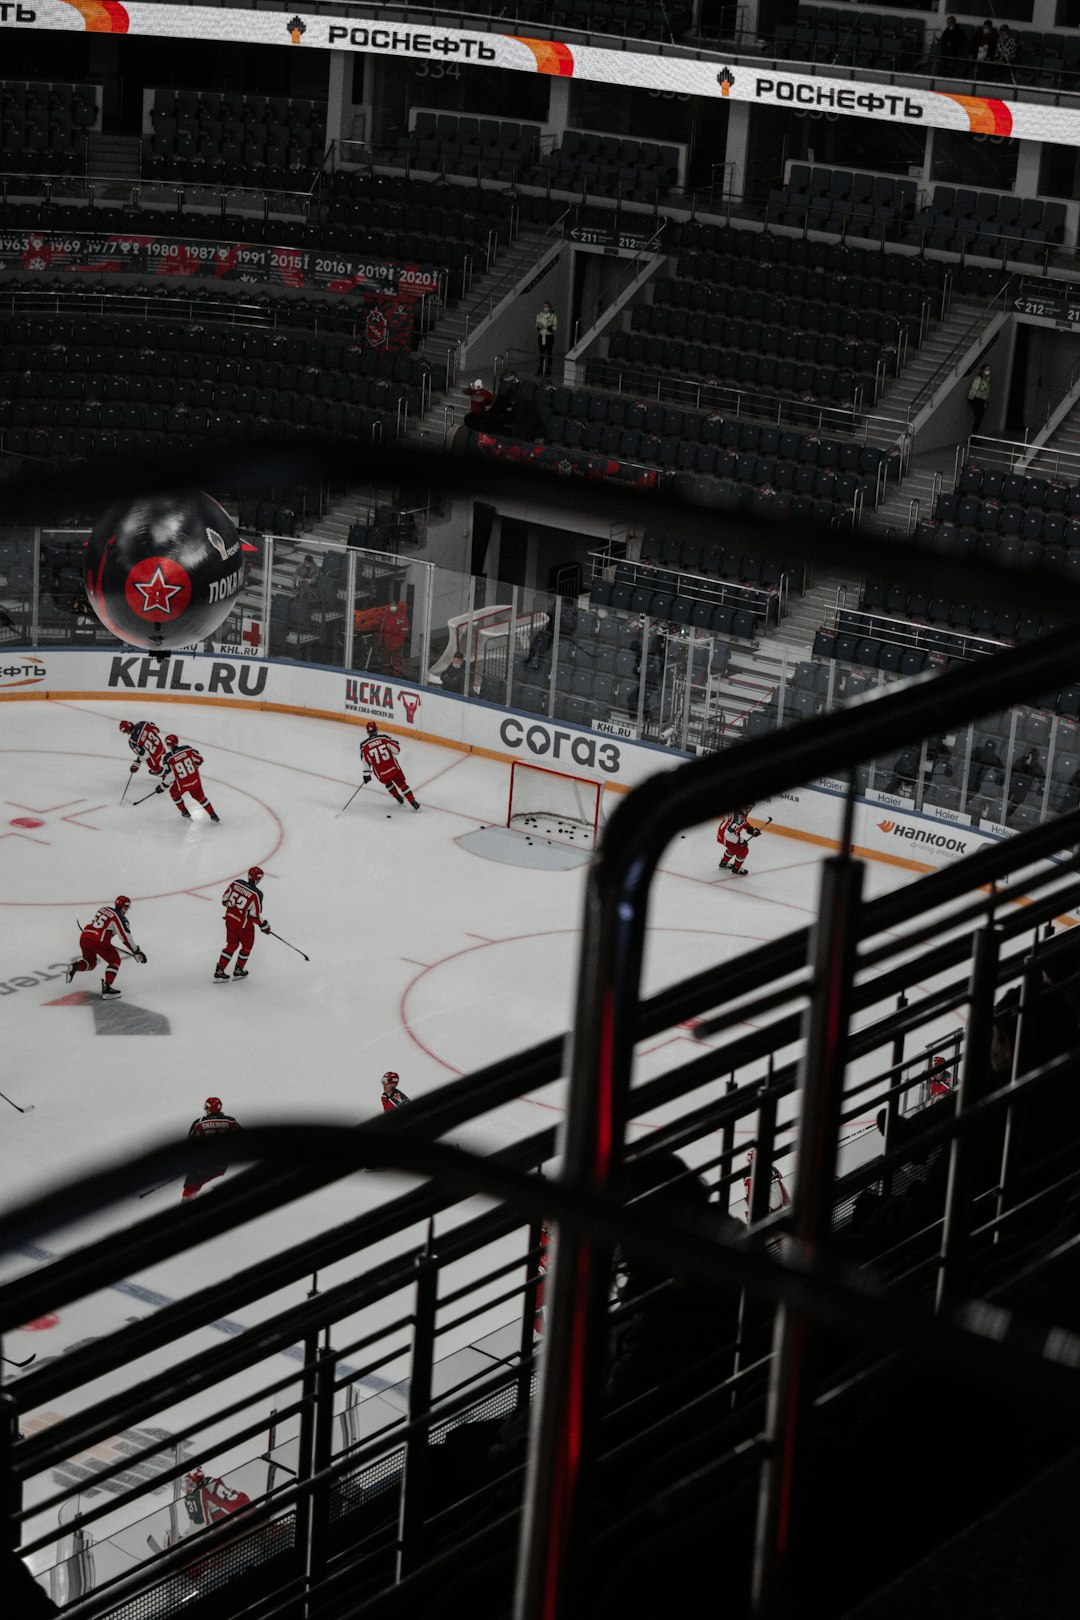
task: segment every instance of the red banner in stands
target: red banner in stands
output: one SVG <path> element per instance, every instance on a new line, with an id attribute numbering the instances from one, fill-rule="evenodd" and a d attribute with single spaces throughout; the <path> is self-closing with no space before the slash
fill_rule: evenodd
<path id="1" fill-rule="evenodd" d="M 339 293 L 383 294 L 407 302 L 437 290 L 438 271 L 414 264 L 365 260 L 346 253 L 242 243 L 222 243 L 130 234 L 104 233 L 99 235 L 0 231 L 0 268 L 102 274 L 124 273 L 274 285 Z"/>

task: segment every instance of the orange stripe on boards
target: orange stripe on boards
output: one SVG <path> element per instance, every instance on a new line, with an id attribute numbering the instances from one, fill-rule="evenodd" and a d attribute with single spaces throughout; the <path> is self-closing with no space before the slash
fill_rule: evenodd
<path id="1" fill-rule="evenodd" d="M 355 726 L 364 726 L 375 716 L 342 714 L 303 706 L 191 693 L 173 693 L 142 691 L 17 691 L 7 688 L 0 691 L 0 701 L 44 701 L 136 703 L 186 703 L 214 708 L 224 707 L 295 715 Z M 380 723 L 380 728 L 388 733 L 506 764 L 519 760 L 522 756 L 409 728 Z M 600 784 L 606 792 L 625 794 L 632 790 L 630 785 L 601 779 Z"/>
<path id="2" fill-rule="evenodd" d="M 366 725 L 371 716 L 344 715 L 300 706 L 205 695 L 139 692 L 137 702 L 189 703 L 212 707 L 226 707 L 305 716 L 354 726 Z M 394 734 L 505 764 L 511 764 L 521 756 L 420 731 L 388 725 L 381 729 Z M 0 701 L 131 701 L 127 692 L 45 691 L 0 690 Z M 924 874 L 939 870 L 931 865 L 857 845 L 851 848 L 856 856 Z M 840 840 L 774 823 L 760 830 L 837 851 L 841 849 Z M 631 791 L 631 785 L 604 780 L 600 783 L 607 793 L 625 794 Z M 1077 926 L 1074 918 L 1063 916 L 1054 920 L 1068 927 Z M 1021 896 L 1010 899 L 1013 904 L 1031 904 L 1030 897 Z M 989 892 L 988 886 L 980 886 L 983 892 Z"/>
<path id="3" fill-rule="evenodd" d="M 850 849 L 855 856 L 907 869 L 924 875 L 941 869 L 931 865 L 854 844 Z M 839 840 L 797 829 L 779 825 L 774 822 L 761 830 L 838 851 L 842 848 Z M 1022 895 L 1010 897 L 1008 902 L 1019 906 L 1033 904 L 1031 897 Z M 1076 920 L 1066 914 L 1053 920 L 1067 927 L 1077 926 Z M 991 885 L 978 885 L 979 892 L 990 894 Z"/>

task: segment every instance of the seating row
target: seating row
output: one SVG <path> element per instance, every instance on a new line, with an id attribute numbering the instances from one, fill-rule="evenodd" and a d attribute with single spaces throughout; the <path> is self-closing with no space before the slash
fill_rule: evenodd
<path id="1" fill-rule="evenodd" d="M 1002 536 L 992 531 L 961 527 L 925 520 L 915 529 L 918 542 L 941 554 L 958 559 L 977 558 L 1012 567 L 1045 569 L 1075 575 L 1080 569 L 1080 536 L 1070 519 L 1061 538 L 1064 542 L 1022 539 L 1018 536 Z M 1048 517 L 1043 526 L 1046 534 L 1045 524 L 1053 524 L 1055 519 Z M 1051 536 L 1058 531 L 1050 529 Z"/>
<path id="2" fill-rule="evenodd" d="M 721 414 L 674 409 L 623 395 L 605 396 L 563 386 L 556 387 L 507 374 L 500 383 L 499 401 L 523 402 L 534 410 L 543 431 L 550 422 L 576 422 L 586 431 L 595 427 L 637 434 L 661 440 L 663 462 L 674 466 L 681 446 L 711 448 L 732 458 L 731 476 L 738 457 L 761 457 L 812 469 L 857 475 L 861 479 L 876 480 L 884 463 L 886 478 L 896 478 L 899 468 L 899 452 L 872 445 L 795 432 L 739 419 L 725 420 Z M 745 461 L 740 474 L 746 481 L 755 481 Z"/>
<path id="3" fill-rule="evenodd" d="M 1065 203 L 1038 198 L 936 185 L 930 202 L 912 220 L 911 240 L 926 240 L 930 247 L 947 247 L 958 241 L 970 246 L 972 252 L 1001 253 L 999 238 L 1009 238 L 1009 256 L 1015 256 L 1016 240 L 1054 245 L 1063 244 L 1066 219 Z"/>
<path id="4" fill-rule="evenodd" d="M 766 222 L 841 235 L 849 227 L 854 234 L 879 235 L 883 230 L 891 233 L 914 215 L 917 183 L 911 179 L 898 179 L 893 176 L 792 164 L 785 185 L 770 192 L 766 213 Z"/>
<path id="5" fill-rule="evenodd" d="M 1018 502 L 1025 506 L 1038 506 L 1047 511 L 1067 511 L 1071 513 L 1080 511 L 1080 483 L 1070 484 L 1064 479 L 1048 479 L 1019 472 L 1009 472 L 967 464 L 961 468 L 956 487 L 958 497 L 978 497 L 985 501 Z"/>
<path id="6" fill-rule="evenodd" d="M 671 380 L 675 376 L 704 378 L 711 383 L 739 384 L 781 395 L 795 395 L 826 405 L 837 405 L 850 408 L 873 404 L 878 396 L 874 371 L 863 372 L 773 358 L 769 353 L 741 352 L 659 338 L 642 340 L 635 346 L 633 333 L 628 335 L 624 360 L 618 333 L 609 340 L 608 366 L 644 366 Z"/>
<path id="7" fill-rule="evenodd" d="M 662 369 L 640 366 L 596 356 L 586 360 L 585 381 L 591 387 L 614 390 L 643 399 L 692 405 L 698 409 L 725 410 L 766 418 L 773 425 L 805 426 L 820 429 L 824 424 L 832 431 L 856 428 L 858 413 L 855 403 L 838 403 L 832 399 L 817 400 L 808 392 L 798 397 L 794 392 L 794 376 L 785 369 L 794 362 L 775 363 L 744 356 L 745 364 L 736 364 L 732 376 L 726 381 L 673 376 Z"/>
<path id="8" fill-rule="evenodd" d="M 198 368 L 220 361 L 217 374 L 223 380 L 281 387 L 240 367 L 270 363 L 313 372 L 325 370 L 380 378 L 418 387 L 429 377 L 434 388 L 445 387 L 446 367 L 409 354 L 367 349 L 349 342 L 213 325 L 185 326 L 175 323 L 37 316 L 33 317 L 0 317 L 0 370 L 32 374 L 28 386 L 41 383 L 51 374 L 61 377 L 85 370 L 117 375 L 158 375 L 170 369 L 178 376 L 212 375 Z M 235 372 L 220 369 L 226 363 L 236 364 Z M 184 355 L 198 357 L 194 368 Z"/>
<path id="9" fill-rule="evenodd" d="M 677 627 L 690 626 L 706 633 L 723 635 L 743 640 L 751 640 L 761 633 L 767 620 L 765 599 L 757 610 L 747 607 L 736 607 L 728 603 L 700 600 L 695 603 L 689 596 L 666 593 L 636 593 L 634 587 L 601 578 L 594 581 L 590 595 L 590 606 L 644 616 L 662 623 L 670 623 Z"/>
<path id="10" fill-rule="evenodd" d="M 1000 289 L 1000 273 L 994 266 L 956 266 L 946 260 L 926 258 L 922 253 L 820 240 L 693 221 L 669 225 L 669 240 L 679 251 L 677 274 L 685 276 L 769 290 L 769 269 L 779 264 L 826 270 L 832 275 L 863 275 L 941 291 L 949 282 L 959 292 L 988 295 Z M 717 258 L 739 262 L 718 269 Z"/>
<path id="11" fill-rule="evenodd" d="M 847 331 L 854 336 L 854 327 L 844 328 L 822 323 L 850 313 L 854 319 L 862 312 L 894 317 L 910 317 L 906 328 L 914 336 L 930 294 L 922 287 L 875 280 L 869 277 L 780 265 L 766 267 L 762 287 L 747 286 L 740 276 L 735 259 L 701 255 L 712 259 L 711 274 L 702 274 L 706 266 L 695 264 L 701 279 L 659 277 L 651 284 L 654 303 L 679 312 L 781 321 L 825 331 Z"/>
<path id="12" fill-rule="evenodd" d="M 777 359 L 873 374 L 880 362 L 885 364 L 888 375 L 898 374 L 899 324 L 894 317 L 871 315 L 866 323 L 875 333 L 863 340 L 838 334 L 835 328 L 842 324 L 856 330 L 861 322 L 857 310 L 821 311 L 821 320 L 828 330 L 791 318 L 762 322 L 722 316 L 694 316 L 643 303 L 632 310 L 632 332 L 612 332 L 608 356 L 641 364 L 666 363 L 668 346 L 704 347 L 766 355 Z M 683 369 L 716 370 L 714 366 L 697 365 Z"/>

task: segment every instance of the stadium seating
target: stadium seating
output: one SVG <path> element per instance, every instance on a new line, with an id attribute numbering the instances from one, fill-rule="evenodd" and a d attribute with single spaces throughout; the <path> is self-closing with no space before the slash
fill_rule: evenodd
<path id="1" fill-rule="evenodd" d="M 555 189 L 636 202 L 652 203 L 660 191 L 677 183 L 679 178 L 679 149 L 674 146 L 572 128 L 567 128 L 558 147 L 543 156 L 535 179 L 548 183 Z M 639 217 L 635 222 L 639 230 L 642 222 Z"/>
<path id="2" fill-rule="evenodd" d="M 766 215 L 766 222 L 833 234 L 878 239 L 899 239 L 915 212 L 916 181 L 872 173 L 810 166 L 792 163 L 785 186 L 770 192 Z"/>
<path id="3" fill-rule="evenodd" d="M 770 54 L 783 60 L 852 66 L 887 72 L 912 71 L 925 60 L 924 22 L 921 18 L 902 17 L 848 6 L 799 5 L 795 24 L 779 24 L 774 28 Z"/>
<path id="4" fill-rule="evenodd" d="M 400 137 L 392 162 L 395 166 L 498 181 L 514 181 L 538 160 L 540 144 L 540 125 L 416 109 L 408 135 Z"/>
<path id="5" fill-rule="evenodd" d="M 298 98 L 197 90 L 158 89 L 154 90 L 150 116 L 153 131 L 150 151 L 144 159 L 144 174 L 148 179 L 181 180 L 197 183 L 301 191 L 309 190 L 323 158 L 326 141 L 326 104 Z"/>
<path id="6" fill-rule="evenodd" d="M 87 84 L 41 83 L 6 80 L 0 84 L 0 130 L 6 171 L 29 175 L 68 175 L 85 173 L 85 134 L 97 121 L 99 106 L 97 87 Z"/>
<path id="7" fill-rule="evenodd" d="M 1030 262 L 1040 262 L 1047 247 L 1063 243 L 1066 214 L 1064 203 L 1028 197 L 937 185 L 931 201 L 913 219 L 908 239 L 935 249 L 970 253 L 985 257 L 1003 257 Z"/>
<path id="8" fill-rule="evenodd" d="M 720 414 L 665 408 L 662 404 L 625 395 L 606 396 L 581 388 L 557 387 L 508 374 L 501 381 L 496 405 L 502 417 L 490 432 L 514 435 L 515 423 L 528 416 L 544 443 L 632 468 L 656 469 L 668 479 L 673 491 L 726 510 L 748 510 L 777 518 L 792 516 L 836 526 L 850 523 L 855 505 L 875 506 L 879 480 L 896 477 L 900 453 L 872 445 L 789 431 L 751 421 L 725 420 Z"/>
<path id="9" fill-rule="evenodd" d="M 8 452 L 65 458 L 139 451 L 311 429 L 335 437 L 393 438 L 399 430 L 401 410 L 419 415 L 427 387 L 445 388 L 445 369 L 410 356 L 363 348 L 347 341 L 207 324 L 72 317 L 0 318 L 0 442 Z"/>

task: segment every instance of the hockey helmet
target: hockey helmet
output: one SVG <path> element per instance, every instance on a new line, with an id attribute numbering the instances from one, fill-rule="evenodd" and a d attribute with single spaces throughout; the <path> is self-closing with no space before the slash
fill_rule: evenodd
<path id="1" fill-rule="evenodd" d="M 378 725 L 376 721 L 372 719 L 367 722 L 366 726 L 366 730 L 369 735 L 376 733 L 378 730 Z"/>
<path id="2" fill-rule="evenodd" d="M 382 1078 L 382 1085 L 389 1083 L 393 1085 L 398 1085 L 400 1077 L 396 1071 L 387 1071 Z"/>
<path id="3" fill-rule="evenodd" d="M 933 1057 L 933 1067 L 945 1067 L 945 1060 L 943 1056 L 938 1054 Z"/>
<path id="4" fill-rule="evenodd" d="M 264 876 L 264 872 L 262 868 L 258 866 L 252 866 L 248 871 L 248 879 L 253 882 L 256 882 Z"/>
<path id="5" fill-rule="evenodd" d="M 220 1115 L 222 1112 L 222 1103 L 220 1099 L 216 1097 L 208 1097 L 204 1105 L 204 1110 L 206 1114 L 213 1115 Z"/>
<path id="6" fill-rule="evenodd" d="M 187 1482 L 193 1487 L 198 1487 L 204 1482 L 206 1477 L 202 1469 L 197 1466 L 187 1477 Z"/>
<path id="7" fill-rule="evenodd" d="M 167 747 L 172 748 L 178 747 L 179 739 L 176 734 L 168 734 L 164 739 Z"/>
<path id="8" fill-rule="evenodd" d="M 118 895 L 115 901 L 115 910 L 126 912 L 130 907 L 132 902 L 129 897 L 122 895 Z"/>
<path id="9" fill-rule="evenodd" d="M 119 728 L 120 732 L 125 734 L 130 733 L 133 729 L 133 723 L 127 720 L 121 720 L 119 723 Z"/>

